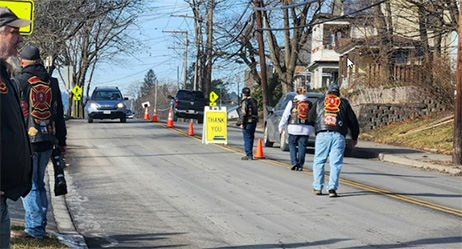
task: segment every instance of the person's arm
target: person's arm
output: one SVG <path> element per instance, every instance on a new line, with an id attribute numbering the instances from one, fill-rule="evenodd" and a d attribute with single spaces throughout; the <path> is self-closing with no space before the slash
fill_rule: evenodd
<path id="1" fill-rule="evenodd" d="M 61 152 L 64 154 L 67 152 L 66 138 L 67 136 L 67 130 L 64 117 L 64 111 L 61 93 L 57 79 L 53 78 L 52 77 L 52 81 L 54 81 L 53 87 L 55 87 L 56 100 L 57 102 L 55 117 L 56 133 L 56 137 L 58 140 L 58 146 Z"/>
<path id="2" fill-rule="evenodd" d="M 351 131 L 352 141 L 352 145 L 355 146 L 356 146 L 360 130 L 359 127 L 359 123 L 355 114 L 353 110 L 349 104 L 347 106 L 348 125 L 348 126 Z"/>
<path id="3" fill-rule="evenodd" d="M 281 118 L 278 127 L 280 135 L 285 129 L 287 125 L 290 115 L 292 107 L 292 101 L 289 101 L 286 106 L 284 110 L 283 114 Z"/>
<path id="4" fill-rule="evenodd" d="M 244 128 L 244 124 L 246 116 L 247 104 L 248 104 L 246 100 L 242 100 L 241 104 L 240 115 L 240 127 L 241 129 Z"/>
<path id="5" fill-rule="evenodd" d="M 318 102 L 317 99 L 312 105 L 310 108 L 307 119 L 308 124 L 312 126 L 314 126 L 314 123 L 316 119 L 317 113 L 316 115 L 316 111 Z"/>

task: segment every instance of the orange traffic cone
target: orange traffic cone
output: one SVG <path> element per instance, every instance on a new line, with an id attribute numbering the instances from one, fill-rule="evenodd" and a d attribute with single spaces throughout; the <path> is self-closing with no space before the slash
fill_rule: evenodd
<path id="1" fill-rule="evenodd" d="M 255 156 L 254 157 L 254 158 L 263 159 L 265 158 L 263 153 L 262 144 L 262 140 L 260 139 L 258 139 L 257 147 Z"/>
<path id="2" fill-rule="evenodd" d="M 145 120 L 149 120 L 149 117 L 148 108 L 146 105 L 145 109 L 144 118 Z"/>
<path id="3" fill-rule="evenodd" d="M 191 119 L 189 126 L 188 134 L 189 136 L 193 136 L 194 135 L 193 122 Z"/>
<path id="4" fill-rule="evenodd" d="M 170 128 L 173 127 L 174 127 L 173 122 L 172 110 L 169 110 L 168 118 L 166 127 Z"/>
<path id="5" fill-rule="evenodd" d="M 154 122 L 157 122 L 158 121 L 156 108 L 153 109 L 153 113 L 152 120 L 150 121 Z"/>

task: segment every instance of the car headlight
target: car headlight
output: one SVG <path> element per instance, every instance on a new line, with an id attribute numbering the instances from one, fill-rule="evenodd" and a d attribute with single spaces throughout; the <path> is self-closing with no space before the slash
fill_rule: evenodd
<path id="1" fill-rule="evenodd" d="M 118 103 L 117 106 L 117 108 L 123 108 L 125 106 L 124 103 Z"/>
<path id="2" fill-rule="evenodd" d="M 100 106 L 96 103 L 92 102 L 91 104 L 90 102 L 90 107 L 93 108 L 97 108 Z"/>

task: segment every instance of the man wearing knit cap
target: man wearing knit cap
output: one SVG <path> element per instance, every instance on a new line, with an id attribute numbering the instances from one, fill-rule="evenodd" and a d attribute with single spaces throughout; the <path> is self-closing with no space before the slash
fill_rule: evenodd
<path id="1" fill-rule="evenodd" d="M 341 169 L 343 162 L 343 156 L 345 148 L 345 137 L 350 128 L 352 136 L 352 145 L 356 146 L 359 133 L 359 126 L 356 116 L 347 100 L 340 96 L 340 90 L 338 84 L 331 84 L 328 88 L 327 94 L 323 97 L 319 98 L 314 104 L 308 115 L 308 123 L 314 124 L 316 136 L 315 147 L 315 155 L 313 163 L 313 193 L 321 196 L 324 185 L 324 166 L 328 157 L 330 164 L 329 184 L 326 188 L 329 193 L 329 197 L 337 197 L 338 182 Z"/>
<path id="2" fill-rule="evenodd" d="M 1 169 L 1 233 L 0 242 L 1 248 L 10 248 L 10 219 L 6 200 L 9 199 L 16 201 L 22 196 L 26 196 L 31 189 L 32 181 L 32 162 L 30 146 L 24 123 L 24 119 L 15 88 L 9 79 L 9 75 L 7 70 L 10 66 L 7 62 L 8 58 L 13 58 L 17 56 L 19 46 L 23 39 L 19 32 L 19 28 L 29 25 L 30 21 L 18 18 L 12 11 L 4 7 L 0 7 L 0 129 L 0 141 L 1 153 L 0 157 Z"/>
<path id="3" fill-rule="evenodd" d="M 44 180 L 45 171 L 56 142 L 61 152 L 65 153 L 66 149 L 66 131 L 63 113 L 61 94 L 57 80 L 49 75 L 44 66 L 41 62 L 39 49 L 34 46 L 25 46 L 20 54 L 20 59 L 22 70 L 20 74 L 13 78 L 13 82 L 17 84 L 18 93 L 23 111 L 26 127 L 32 148 L 33 156 L 33 175 L 32 188 L 29 194 L 23 198 L 23 202 L 25 213 L 25 231 L 15 231 L 12 235 L 16 237 L 30 237 L 40 239 L 44 237 L 46 232 L 48 203 Z"/>

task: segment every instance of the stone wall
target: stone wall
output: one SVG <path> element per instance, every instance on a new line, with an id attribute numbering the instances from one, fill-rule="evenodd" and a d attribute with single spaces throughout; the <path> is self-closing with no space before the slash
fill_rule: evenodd
<path id="1" fill-rule="evenodd" d="M 398 87 L 400 88 L 382 89 L 369 89 L 362 91 L 357 97 L 350 101 L 351 104 L 358 118 L 361 130 L 365 131 L 375 129 L 390 124 L 390 123 L 403 121 L 409 119 L 416 118 L 428 115 L 432 113 L 439 112 L 447 109 L 444 105 L 432 99 L 421 92 L 415 87 Z"/>

